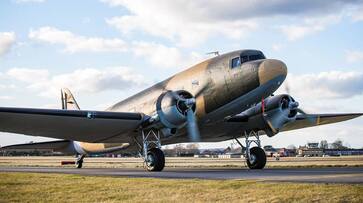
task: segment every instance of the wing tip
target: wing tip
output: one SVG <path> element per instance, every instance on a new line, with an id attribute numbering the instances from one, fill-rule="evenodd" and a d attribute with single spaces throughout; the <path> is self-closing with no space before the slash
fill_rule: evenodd
<path id="1" fill-rule="evenodd" d="M 363 113 L 352 113 L 348 114 L 344 114 L 341 116 L 351 116 L 355 118 L 362 116 L 363 116 Z"/>

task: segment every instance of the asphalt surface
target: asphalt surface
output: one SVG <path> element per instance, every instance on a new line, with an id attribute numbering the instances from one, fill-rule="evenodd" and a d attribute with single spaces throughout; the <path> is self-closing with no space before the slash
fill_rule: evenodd
<path id="1" fill-rule="evenodd" d="M 51 167 L 0 167 L 0 172 L 25 172 L 48 173 L 78 174 L 82 175 L 101 176 L 128 177 L 168 178 L 177 179 L 193 178 L 202 179 L 241 179 L 265 181 L 303 182 L 316 183 L 356 183 L 363 184 L 363 167 L 355 167 L 347 168 L 341 167 L 335 168 L 331 167 L 327 168 L 269 168 L 261 170 L 235 169 L 196 169 L 174 168 L 166 168 L 161 172 L 147 172 L 143 169 L 111 168 L 85 168 L 79 169 L 73 168 Z"/>

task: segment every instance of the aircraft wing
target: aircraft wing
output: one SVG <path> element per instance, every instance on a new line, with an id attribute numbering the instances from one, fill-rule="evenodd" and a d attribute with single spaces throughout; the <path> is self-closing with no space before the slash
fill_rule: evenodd
<path id="1" fill-rule="evenodd" d="M 22 134 L 34 136 L 40 136 L 49 137 L 67 140 L 73 140 L 87 142 L 106 142 L 111 140 L 116 137 L 119 142 L 123 141 L 121 138 L 128 140 L 132 137 L 124 137 L 129 133 L 134 132 L 142 122 L 144 118 L 144 114 L 138 113 L 113 112 L 105 111 L 66 110 L 46 109 L 18 108 L 0 107 L 0 131 L 5 132 Z"/>
<path id="2" fill-rule="evenodd" d="M 25 151 L 44 150 L 64 151 L 64 150 L 70 146 L 71 142 L 72 141 L 66 140 L 59 140 L 55 141 L 44 142 L 34 143 L 20 144 L 5 146 L 0 148 L 0 150 L 10 151 L 14 151 L 18 150 Z"/>
<path id="3" fill-rule="evenodd" d="M 297 115 L 296 120 L 292 122 L 288 123 L 283 127 L 281 131 L 287 131 L 304 128 L 311 127 L 328 124 L 340 122 L 352 119 L 359 117 L 363 115 L 363 113 L 349 113 L 347 114 L 301 114 Z"/>

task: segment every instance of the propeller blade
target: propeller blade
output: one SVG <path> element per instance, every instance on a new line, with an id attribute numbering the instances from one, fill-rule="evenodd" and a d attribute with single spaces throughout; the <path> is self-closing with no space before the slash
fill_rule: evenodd
<path id="1" fill-rule="evenodd" d="M 296 105 L 295 103 L 296 108 L 297 112 L 305 116 L 306 116 L 307 120 L 312 123 L 316 122 L 315 121 L 315 119 L 308 114 L 303 110 L 301 108 L 297 108 L 299 105 L 296 101 Z M 288 81 L 283 82 L 285 83 L 285 90 L 288 95 L 290 95 L 290 89 L 291 91 Z"/>
<path id="2" fill-rule="evenodd" d="M 192 109 L 189 109 L 187 112 L 187 123 L 188 135 L 190 139 L 192 142 L 196 142 L 200 141 L 200 136 L 198 127 L 197 123 L 196 118 Z"/>
<path id="3" fill-rule="evenodd" d="M 307 115 L 307 113 L 300 108 L 297 108 L 297 112 L 298 112 L 304 115 Z"/>

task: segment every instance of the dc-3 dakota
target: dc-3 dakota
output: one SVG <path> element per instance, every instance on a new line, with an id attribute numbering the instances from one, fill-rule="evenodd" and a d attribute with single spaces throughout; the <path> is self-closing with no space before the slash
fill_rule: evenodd
<path id="1" fill-rule="evenodd" d="M 280 132 L 339 122 L 359 117 L 363 113 L 335 114 L 307 114 L 299 108 L 299 103 L 288 94 L 274 95 L 275 91 L 281 86 L 287 75 L 287 68 L 284 62 L 274 59 L 267 59 L 260 50 L 238 50 L 211 58 L 179 73 L 140 92 L 110 107 L 104 111 L 81 110 L 70 91 L 66 88 L 62 89 L 62 109 L 45 109 L 0 107 L 0 131 L 35 136 L 40 136 L 61 139 L 56 141 L 6 146 L 1 150 L 32 149 L 51 149 L 69 154 L 79 155 L 76 162 L 78 169 L 82 167 L 83 159 L 86 155 L 96 153 L 108 153 L 126 150 L 138 151 L 144 161 L 148 171 L 162 171 L 165 165 L 165 158 L 160 146 L 171 144 L 191 142 L 216 142 L 234 139 L 242 146 L 242 152 L 245 156 L 247 164 L 250 169 L 263 169 L 266 163 L 266 156 L 259 139 L 260 135 L 274 136 Z M 240 137 L 246 140 L 244 144 L 239 141 Z"/>

